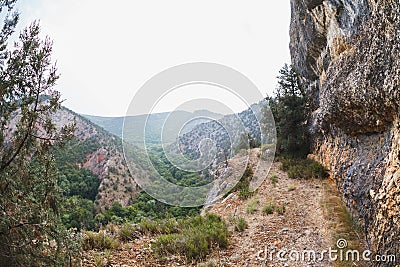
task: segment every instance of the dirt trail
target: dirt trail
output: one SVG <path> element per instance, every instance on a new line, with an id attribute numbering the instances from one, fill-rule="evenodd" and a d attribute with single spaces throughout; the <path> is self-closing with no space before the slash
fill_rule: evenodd
<path id="1" fill-rule="evenodd" d="M 224 250 L 215 249 L 202 264 L 184 263 L 180 257 L 170 258 L 168 262 L 160 263 L 155 259 L 149 244 L 156 238 L 143 236 L 133 242 L 122 245 L 122 250 L 112 252 L 110 263 L 114 266 L 248 266 L 292 266 L 296 267 L 305 266 L 364 266 L 360 263 L 340 264 L 329 262 L 326 254 L 324 261 L 319 260 L 321 252 L 328 249 L 336 244 L 336 239 L 342 236 L 338 231 L 345 233 L 353 230 L 349 228 L 343 228 L 343 224 L 347 223 L 340 217 L 341 205 L 333 184 L 328 180 L 308 179 L 310 180 L 290 179 L 284 171 L 280 170 L 280 162 L 274 162 L 267 177 L 252 197 L 246 200 L 239 199 L 237 192 L 230 194 L 226 199 L 222 199 L 207 210 L 221 216 L 228 222 L 232 234 L 230 240 L 228 248 Z M 235 231 L 232 217 L 244 217 L 249 227 L 242 232 Z M 277 207 L 285 206 L 285 213 L 279 214 L 276 210 L 271 214 L 263 214 L 264 207 L 272 203 Z M 312 250 L 316 252 L 317 261 L 308 261 L 308 254 L 303 261 L 300 254 Z M 276 253 L 281 250 L 285 250 L 293 254 L 280 255 L 288 260 L 281 261 Z M 92 256 L 92 260 L 84 259 L 83 266 L 94 266 Z M 254 213 L 249 212 L 248 207 L 253 203 Z M 277 182 L 273 184 L 271 176 L 276 176 Z M 259 253 L 261 249 L 267 253 Z M 355 247 L 359 246 L 357 239 Z M 266 261 L 260 260 L 260 256 L 263 260 L 266 256 Z"/>
<path id="2" fill-rule="evenodd" d="M 323 181 L 314 179 L 308 180 L 296 180 L 288 178 L 286 173 L 279 169 L 279 163 L 274 163 L 271 169 L 269 177 L 265 180 L 254 196 L 248 200 L 242 201 L 235 194 L 211 207 L 210 212 L 218 214 L 228 220 L 233 216 L 239 216 L 245 218 L 249 226 L 244 232 L 233 232 L 231 239 L 231 244 L 227 250 L 221 252 L 218 261 L 225 266 L 262 266 L 266 265 L 256 257 L 265 258 L 265 254 L 258 251 L 267 249 L 267 266 L 311 266 L 308 262 L 292 261 L 283 262 L 274 255 L 271 260 L 270 255 L 275 247 L 276 254 L 281 249 L 300 251 L 309 250 L 322 251 L 328 249 L 332 244 L 329 228 L 321 203 L 324 194 L 325 186 Z M 285 206 L 285 212 L 281 215 L 276 212 L 268 215 L 263 213 L 263 207 L 272 203 L 276 206 Z M 248 211 L 248 206 L 258 202 L 256 211 L 251 215 Z M 332 266 L 326 261 L 311 265 L 312 266 Z M 278 181 L 275 185 L 270 180 L 271 175 L 276 175 Z M 289 254 L 284 257 L 289 259 Z"/>

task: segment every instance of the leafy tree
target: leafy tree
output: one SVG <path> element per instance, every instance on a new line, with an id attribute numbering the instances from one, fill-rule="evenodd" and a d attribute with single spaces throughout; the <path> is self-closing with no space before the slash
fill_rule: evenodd
<path id="1" fill-rule="evenodd" d="M 297 156 L 305 156 L 309 151 L 309 139 L 307 131 L 307 119 L 309 115 L 308 100 L 308 96 L 302 83 L 299 75 L 292 67 L 285 64 L 283 68 L 279 71 L 278 82 L 278 86 L 275 92 L 275 96 L 269 99 L 270 107 L 275 119 L 275 123 L 277 130 L 277 152 L 283 154 Z"/>
<path id="2" fill-rule="evenodd" d="M 14 29 L 18 15 L 10 15 L 15 1 L 0 1 L 0 12 L 6 9 L 9 15 L 6 19 L 0 37 L 3 64 L 0 73 L 0 125 L 1 129 L 0 138 L 0 248 L 0 266 L 62 266 L 68 257 L 71 265 L 71 244 L 68 240 L 69 236 L 60 222 L 60 216 L 62 197 L 57 187 L 57 171 L 51 151 L 56 146 L 60 145 L 71 136 L 74 125 L 68 125 L 58 129 L 52 121 L 52 115 L 61 108 L 60 94 L 52 89 L 59 76 L 51 60 L 52 44 L 48 38 L 42 41 L 39 37 L 40 28 L 38 23 L 34 23 L 20 33 L 20 40 L 12 51 L 7 51 L 6 40 Z"/>
<path id="3" fill-rule="evenodd" d="M 67 228 L 76 228 L 79 230 L 83 228 L 89 230 L 93 230 L 95 227 L 95 219 L 94 221 L 95 213 L 95 207 L 93 201 L 77 196 L 73 196 L 68 199 L 67 204 L 66 212 L 62 215 L 62 220 L 64 224 Z"/>

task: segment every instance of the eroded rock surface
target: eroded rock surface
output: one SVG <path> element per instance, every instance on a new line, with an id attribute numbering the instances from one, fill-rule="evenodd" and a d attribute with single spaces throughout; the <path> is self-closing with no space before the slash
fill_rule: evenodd
<path id="1" fill-rule="evenodd" d="M 357 222 L 364 229 L 369 246 L 377 254 L 395 254 L 400 261 L 400 122 L 399 118 L 400 90 L 400 1 L 348 0 L 291 0 L 292 9 L 291 36 L 290 46 L 293 64 L 303 77 L 313 97 L 315 107 L 310 125 L 310 129 L 314 137 L 314 152 L 317 159 L 329 168 L 347 206 Z M 382 266 L 390 266 L 390 263 L 382 263 Z"/>

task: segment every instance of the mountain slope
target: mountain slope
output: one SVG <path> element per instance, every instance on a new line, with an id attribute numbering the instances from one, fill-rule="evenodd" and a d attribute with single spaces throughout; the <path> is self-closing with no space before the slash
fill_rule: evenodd
<path id="1" fill-rule="evenodd" d="M 75 139 L 68 143 L 58 154 L 65 156 L 64 161 L 78 169 L 83 168 L 89 170 L 100 179 L 100 184 L 95 202 L 98 208 L 102 209 L 107 206 L 111 206 L 115 201 L 124 205 L 128 205 L 132 199 L 136 197 L 138 190 L 134 179 L 129 175 L 129 171 L 125 162 L 123 154 L 121 139 L 109 133 L 83 117 L 66 108 L 63 108 L 53 115 L 53 121 L 59 126 L 76 121 Z"/>
<path id="2" fill-rule="evenodd" d="M 215 144 L 217 151 L 216 163 L 232 156 L 241 148 L 245 148 L 247 142 L 251 146 L 257 146 L 264 142 L 268 142 L 272 143 L 275 137 L 275 133 L 273 119 L 267 120 L 264 116 L 263 111 L 266 101 L 261 101 L 253 105 L 249 108 L 237 114 L 232 114 L 226 115 L 218 120 L 211 121 L 199 124 L 180 137 L 177 144 L 174 144 L 173 149 L 176 151 L 180 151 L 192 158 L 198 158 L 201 153 L 199 146 L 205 140 L 210 140 Z M 270 124 L 268 130 L 263 132 L 263 136 L 264 140 L 261 140 L 261 131 L 264 127 L 266 122 Z"/>
<path id="3" fill-rule="evenodd" d="M 181 129 L 182 125 L 186 122 L 191 121 L 191 123 L 185 125 L 183 132 L 184 133 L 189 131 L 198 124 L 202 122 L 201 120 L 196 120 L 190 121 L 194 118 L 203 117 L 221 118 L 223 115 L 204 110 L 199 110 L 194 112 L 180 111 L 168 112 L 146 115 L 129 116 L 129 126 L 127 132 L 125 132 L 125 140 L 133 144 L 139 143 L 143 143 L 143 131 L 146 124 L 146 142 L 153 144 L 161 144 L 161 132 L 163 136 L 163 139 L 168 142 L 172 142 L 176 140 L 177 129 Z M 111 133 L 121 138 L 122 138 L 123 126 L 125 117 L 105 117 L 89 115 L 81 115 Z M 172 113 L 173 117 L 173 121 L 166 126 L 164 124 L 165 122 Z"/>

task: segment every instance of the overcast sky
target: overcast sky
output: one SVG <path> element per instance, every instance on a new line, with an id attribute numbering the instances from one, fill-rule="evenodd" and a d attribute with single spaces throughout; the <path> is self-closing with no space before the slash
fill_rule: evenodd
<path id="1" fill-rule="evenodd" d="M 281 0 L 270 1 L 262 0 L 242 1 L 228 0 L 204 0 L 200 1 L 186 0 L 124 0 L 105 1 L 101 0 L 19 0 L 18 9 L 21 13 L 20 29 L 36 19 L 40 20 L 43 34 L 51 37 L 54 41 L 54 55 L 61 77 L 58 82 L 57 88 L 65 100 L 64 105 L 79 113 L 106 116 L 123 116 L 136 91 L 152 76 L 170 67 L 185 63 L 198 61 L 218 63 L 234 68 L 251 79 L 264 95 L 271 93 L 276 85 L 276 76 L 283 63 L 290 63 L 289 42 L 290 2 Z M 178 96 L 164 103 L 157 111 L 168 111 L 179 101 Z M 232 104 L 234 109 L 242 109 L 240 105 Z"/>

